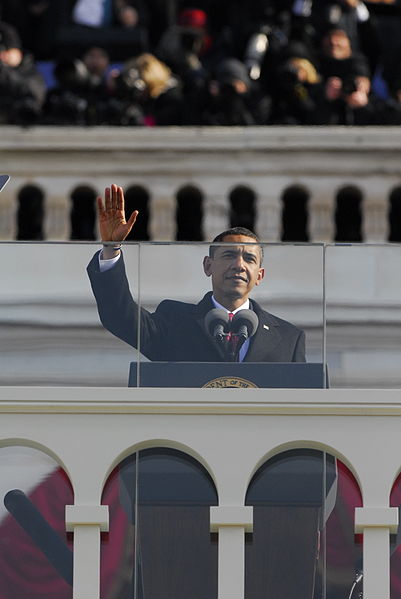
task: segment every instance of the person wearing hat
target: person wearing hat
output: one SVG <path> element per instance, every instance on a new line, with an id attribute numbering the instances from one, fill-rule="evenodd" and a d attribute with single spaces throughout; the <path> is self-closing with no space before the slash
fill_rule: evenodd
<path id="1" fill-rule="evenodd" d="M 32 56 L 23 52 L 20 38 L 15 28 L 4 22 L 0 21 L 0 96 L 2 100 L 0 107 L 0 123 L 7 124 L 14 124 L 29 125 L 38 121 L 46 90 L 44 80 L 35 65 Z"/>
<path id="2" fill-rule="evenodd" d="M 245 64 L 236 58 L 226 58 L 219 62 L 215 70 L 215 78 L 210 81 L 202 115 L 202 124 L 206 125 L 229 126 L 250 126 L 266 123 L 270 112 L 270 99 L 262 94 L 257 83 L 251 81 Z"/>
<path id="3" fill-rule="evenodd" d="M 164 32 L 155 49 L 156 56 L 170 67 L 175 74 L 179 76 L 185 85 L 197 87 L 197 80 L 204 80 L 210 64 L 214 59 L 214 50 L 213 41 L 208 31 L 208 17 L 205 11 L 199 9 L 187 8 L 178 13 L 176 22 Z"/>

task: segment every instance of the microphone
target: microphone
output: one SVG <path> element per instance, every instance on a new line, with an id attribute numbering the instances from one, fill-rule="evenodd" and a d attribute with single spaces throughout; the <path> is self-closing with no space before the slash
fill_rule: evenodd
<path id="1" fill-rule="evenodd" d="M 227 312 L 222 309 L 214 308 L 207 313 L 204 321 L 207 332 L 218 342 L 222 342 L 224 339 L 227 326 L 229 322 L 229 317 Z"/>
<path id="2" fill-rule="evenodd" d="M 60 575 L 68 584 L 72 586 L 73 580 L 73 556 L 72 552 L 55 530 L 53 529 L 34 505 L 21 490 L 15 489 L 9 491 L 4 497 L 4 504 L 6 508 L 46 557 Z"/>
<path id="3" fill-rule="evenodd" d="M 258 317 L 254 311 L 247 309 L 243 309 L 245 310 L 241 310 L 235 314 L 231 322 L 231 332 L 239 337 L 244 341 L 253 336 L 257 329 L 259 321 Z"/>

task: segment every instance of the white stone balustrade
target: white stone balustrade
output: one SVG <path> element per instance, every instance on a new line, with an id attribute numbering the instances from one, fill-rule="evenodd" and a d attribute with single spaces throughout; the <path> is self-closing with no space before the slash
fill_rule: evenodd
<path id="1" fill-rule="evenodd" d="M 401 146 L 401 130 L 397 128 L 260 127 L 238 128 L 161 128 L 157 129 L 100 127 L 91 129 L 46 127 L 26 129 L 5 126 L 1 128 L 0 145 L 1 171 L 11 175 L 12 180 L 2 194 L 0 204 L 0 239 L 13 239 L 15 234 L 15 195 L 24 184 L 34 183 L 42 187 L 46 195 L 46 235 L 48 239 L 67 239 L 69 232 L 69 195 L 78 184 L 90 184 L 99 192 L 113 181 L 121 185 L 138 184 L 144 186 L 151 195 L 151 234 L 153 240 L 173 240 L 175 233 L 175 194 L 185 184 L 195 184 L 204 193 L 204 232 L 207 240 L 225 228 L 228 222 L 228 194 L 235 185 L 244 184 L 254 189 L 257 197 L 257 230 L 265 241 L 280 240 L 281 195 L 289 185 L 303 184 L 310 192 L 309 219 L 311 241 L 333 241 L 335 197 L 337 190 L 344 185 L 355 184 L 363 194 L 363 228 L 365 241 L 386 241 L 388 233 L 388 197 L 391 190 L 401 182 L 399 158 Z"/>
<path id="2" fill-rule="evenodd" d="M 67 525 L 76 531 L 74 546 L 75 563 L 74 598 L 99 599 L 99 531 L 107 525 L 105 507 L 99 508 L 102 488 L 109 473 L 123 457 L 139 449 L 162 445 L 184 451 L 201 462 L 210 473 L 218 489 L 219 507 L 212 508 L 211 527 L 223 535 L 219 548 L 219 599 L 243 599 L 244 560 L 244 530 L 249 530 L 252 523 L 250 508 L 244 508 L 245 494 L 250 480 L 260 464 L 273 455 L 292 448 L 310 448 L 326 451 L 337 457 L 351 469 L 361 488 L 364 507 L 357 510 L 356 520 L 357 530 L 364 532 L 364 598 L 369 599 L 389 599 L 389 533 L 397 528 L 397 510 L 389 507 L 390 490 L 401 468 L 401 395 L 397 390 L 242 390 L 196 389 L 189 392 L 185 389 L 134 389 L 78 388 L 2 387 L 0 391 L 0 445 L 24 445 L 40 449 L 55 458 L 68 472 L 75 494 L 75 508 L 67 509 Z M 235 468 L 227 467 L 234 462 Z"/>

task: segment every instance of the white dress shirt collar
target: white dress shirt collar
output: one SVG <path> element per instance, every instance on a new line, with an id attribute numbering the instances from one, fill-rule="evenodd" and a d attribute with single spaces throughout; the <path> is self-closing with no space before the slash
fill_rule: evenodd
<path id="1" fill-rule="evenodd" d="M 217 308 L 222 309 L 230 313 L 236 314 L 239 311 L 245 309 L 250 309 L 250 302 L 248 298 L 239 308 L 238 308 L 232 311 L 229 310 L 223 306 L 215 299 L 213 295 L 212 296 L 212 301 L 216 309 Z"/>

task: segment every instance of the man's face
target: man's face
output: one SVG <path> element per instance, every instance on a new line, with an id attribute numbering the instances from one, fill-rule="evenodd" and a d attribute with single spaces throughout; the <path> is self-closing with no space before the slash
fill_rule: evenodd
<path id="1" fill-rule="evenodd" d="M 352 55 L 352 51 L 350 42 L 349 38 L 346 33 L 341 30 L 337 30 L 332 32 L 331 32 L 324 38 L 323 45 L 324 50 L 327 55 L 337 60 L 343 60 L 348 58 Z"/>
<path id="2" fill-rule="evenodd" d="M 83 61 L 89 72 L 102 77 L 109 65 L 109 59 L 107 53 L 101 48 L 96 47 L 92 47 L 84 54 Z"/>
<path id="3" fill-rule="evenodd" d="M 0 51 L 0 62 L 10 67 L 17 67 L 21 64 L 23 55 L 22 56 L 22 51 L 18 48 L 10 48 L 6 49 L 3 47 Z"/>
<path id="4" fill-rule="evenodd" d="M 212 278 L 212 286 L 215 299 L 228 309 L 234 309 L 247 300 L 250 293 L 255 285 L 259 285 L 264 276 L 264 270 L 261 266 L 261 248 L 252 238 L 242 235 L 229 235 L 224 238 L 224 245 L 214 247 L 213 257 L 208 256 L 203 259 L 204 273 Z M 251 243 L 253 245 L 242 245 Z"/>

